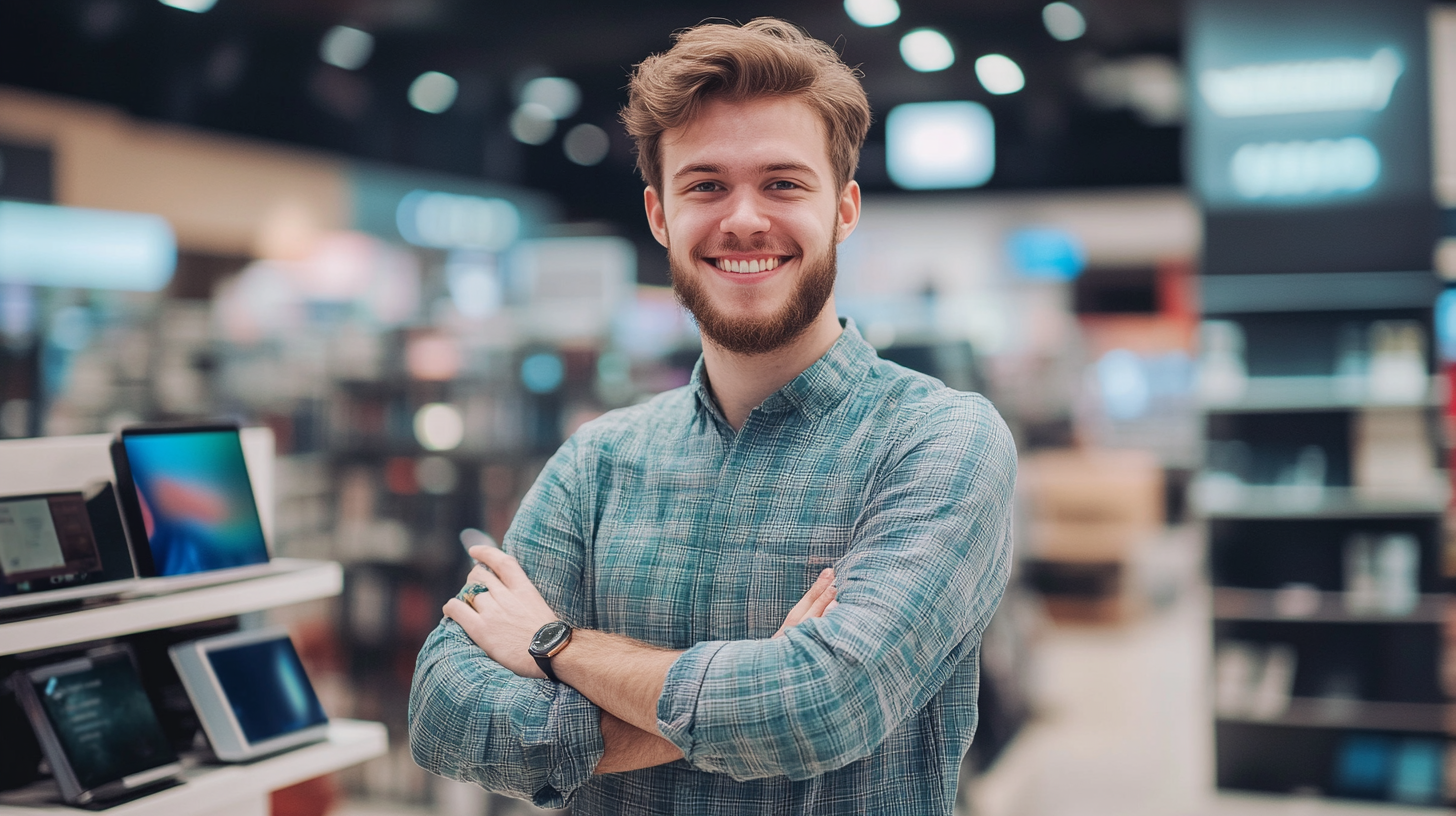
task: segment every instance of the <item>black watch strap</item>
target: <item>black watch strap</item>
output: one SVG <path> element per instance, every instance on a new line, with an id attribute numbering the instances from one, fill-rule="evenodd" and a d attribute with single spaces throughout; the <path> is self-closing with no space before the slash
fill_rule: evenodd
<path id="1" fill-rule="evenodd" d="M 550 658 L 545 656 L 533 655 L 533 658 L 538 666 L 552 682 L 560 682 L 552 667 Z"/>

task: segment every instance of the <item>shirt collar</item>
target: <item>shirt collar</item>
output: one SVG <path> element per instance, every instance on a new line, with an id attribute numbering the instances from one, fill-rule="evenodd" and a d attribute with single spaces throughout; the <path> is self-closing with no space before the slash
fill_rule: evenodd
<path id="1" fill-rule="evenodd" d="M 817 419 L 835 408 L 867 374 L 878 354 L 859 333 L 852 319 L 841 317 L 842 333 L 828 351 L 810 367 L 766 399 L 757 409 L 768 414 L 797 409 L 809 420 Z M 726 423 L 709 390 L 704 358 L 699 356 L 689 384 L 703 409 L 718 420 Z"/>

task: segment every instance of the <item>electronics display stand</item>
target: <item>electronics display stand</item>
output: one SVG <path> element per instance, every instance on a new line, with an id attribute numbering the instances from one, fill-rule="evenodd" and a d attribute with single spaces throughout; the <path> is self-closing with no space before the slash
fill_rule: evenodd
<path id="1" fill-rule="evenodd" d="M 1375 793 L 1340 790 L 1335 769 L 1350 739 L 1438 741 L 1448 753 L 1456 746 L 1456 706 L 1437 691 L 1444 644 L 1442 633 L 1453 601 L 1441 562 L 1446 495 L 1380 498 L 1351 487 L 1325 486 L 1316 498 L 1291 501 L 1287 486 L 1244 485 L 1237 500 L 1197 509 L 1207 525 L 1213 589 L 1212 622 L 1215 645 L 1227 641 L 1293 645 L 1295 652 L 1293 691 L 1282 710 L 1242 713 L 1214 710 L 1216 781 L 1220 789 L 1282 794 L 1297 793 L 1398 803 Z M 1209 441 L 1246 440 L 1254 461 L 1287 446 L 1328 439 L 1330 484 L 1355 471 L 1352 435 L 1361 412 L 1393 406 L 1352 395 L 1332 376 L 1257 376 L 1274 360 L 1309 355 L 1268 343 L 1271 317 L 1319 336 L 1319 327 L 1338 320 L 1415 319 L 1430 329 L 1429 308 L 1384 311 L 1350 303 L 1330 315 L 1325 304 L 1305 306 L 1276 316 L 1227 310 L 1206 317 L 1237 322 L 1248 330 L 1249 379 L 1243 398 L 1204 405 L 1204 432 Z M 1410 610 L 1399 613 L 1351 612 L 1341 585 L 1344 549 L 1352 533 L 1398 529 L 1419 539 L 1419 593 Z M 1362 679 L 1360 693 L 1340 697 L 1318 690 L 1318 662 L 1343 649 L 1349 665 L 1339 670 Z M 1410 400 L 1402 407 L 1423 412 L 1430 428 L 1438 422 L 1445 382 L 1431 375 L 1426 398 Z M 1444 805 L 1406 806 L 1407 813 L 1449 813 L 1449 780 Z M 1391 680 L 1399 673 L 1420 678 L 1425 691 Z M 1435 439 L 1431 440 L 1431 459 L 1439 461 Z"/>
<path id="2" fill-rule="evenodd" d="M 300 565 L 300 570 L 155 596 L 122 600 L 116 603 L 0 624 L 0 654 L 11 654 L 172 627 L 336 596 L 343 590 L 343 571 L 336 562 L 318 561 Z M 326 740 L 245 764 L 194 766 L 184 771 L 183 784 L 99 811 L 115 816 L 268 816 L 270 792 L 382 756 L 388 749 L 386 728 L 380 723 L 333 718 Z M 39 816 L 43 814 L 78 814 L 92 811 L 61 805 L 54 782 L 47 780 L 19 790 L 0 793 L 0 816 Z M 64 437 L 51 440 L 19 440 L 23 445 L 0 441 L 0 468 L 6 467 L 12 453 L 32 457 L 53 440 L 60 449 L 84 448 L 83 461 L 101 463 L 109 437 Z M 258 473 L 257 463 L 250 460 L 249 468 Z"/>

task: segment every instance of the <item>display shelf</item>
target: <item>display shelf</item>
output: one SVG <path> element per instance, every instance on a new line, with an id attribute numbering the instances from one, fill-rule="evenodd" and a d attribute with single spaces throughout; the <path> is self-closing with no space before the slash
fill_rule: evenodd
<path id="1" fill-rule="evenodd" d="M 260 816 L 267 813 L 269 792 L 385 755 L 387 748 L 386 727 L 380 723 L 341 719 L 330 721 L 327 740 L 246 764 L 193 766 L 185 772 L 182 784 L 105 810 L 111 816 L 137 816 L 161 814 L 168 816 L 201 816 L 215 814 L 236 814 L 240 816 Z M 39 816 L 43 814 L 76 814 L 89 812 L 61 804 L 56 786 L 49 781 L 0 795 L 0 816 Z"/>
<path id="2" fill-rule="evenodd" d="M 285 567 L 297 567 L 289 571 L 153 596 L 119 600 L 75 610 L 0 623 L 0 655 L 13 654 L 215 619 L 338 595 L 342 591 L 343 573 L 339 564 L 327 561 L 309 561 L 279 558 L 273 560 Z"/>
<path id="3" fill-rule="evenodd" d="M 1202 408 L 1208 414 L 1334 411 L 1409 407 L 1433 407 L 1442 404 L 1446 381 L 1441 377 L 1430 377 L 1421 397 L 1417 399 L 1397 400 L 1376 399 L 1368 393 L 1363 381 L 1329 376 L 1293 376 L 1289 377 L 1254 377 L 1249 379 L 1243 394 L 1235 399 L 1220 401 L 1203 401 Z"/>
<path id="4" fill-rule="evenodd" d="M 1335 698 L 1297 698 L 1291 698 L 1286 710 L 1277 717 L 1248 717 L 1219 714 L 1219 721 L 1303 728 L 1327 728 L 1409 732 L 1456 735 L 1456 706 L 1446 704 L 1389 702 Z"/>
<path id="5" fill-rule="evenodd" d="M 1429 308 L 1441 292 L 1443 283 L 1431 270 L 1348 272 L 1304 272 L 1261 274 L 1206 274 L 1200 276 L 1200 298 L 1204 313 L 1209 315 L 1249 313 Z"/>
<path id="6" fill-rule="evenodd" d="M 1415 608 L 1407 614 L 1356 613 L 1346 610 L 1344 594 L 1339 592 L 1322 592 L 1300 588 L 1269 590 L 1226 587 L 1216 587 L 1213 594 L 1213 616 L 1218 621 L 1306 621 L 1314 623 L 1338 623 L 1443 624 L 1446 620 L 1449 596 L 1445 594 L 1421 594 Z"/>
<path id="7" fill-rule="evenodd" d="M 1326 487 L 1313 490 L 1303 487 L 1258 485 L 1243 485 L 1235 499 L 1212 502 L 1205 500 L 1196 504 L 1195 511 L 1206 519 L 1322 519 L 1437 516 L 1445 511 L 1449 498 L 1449 490 L 1434 490 L 1424 495 L 1384 497 L 1345 487 Z"/>

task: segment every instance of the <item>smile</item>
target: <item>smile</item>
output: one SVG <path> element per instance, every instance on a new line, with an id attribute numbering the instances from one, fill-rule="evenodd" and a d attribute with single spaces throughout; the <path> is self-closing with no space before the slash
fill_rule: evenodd
<path id="1" fill-rule="evenodd" d="M 721 270 L 732 273 L 741 274 L 752 274 L 771 271 L 779 266 L 784 260 L 778 257 L 769 257 L 758 259 L 736 260 L 721 258 L 707 259 Z"/>

